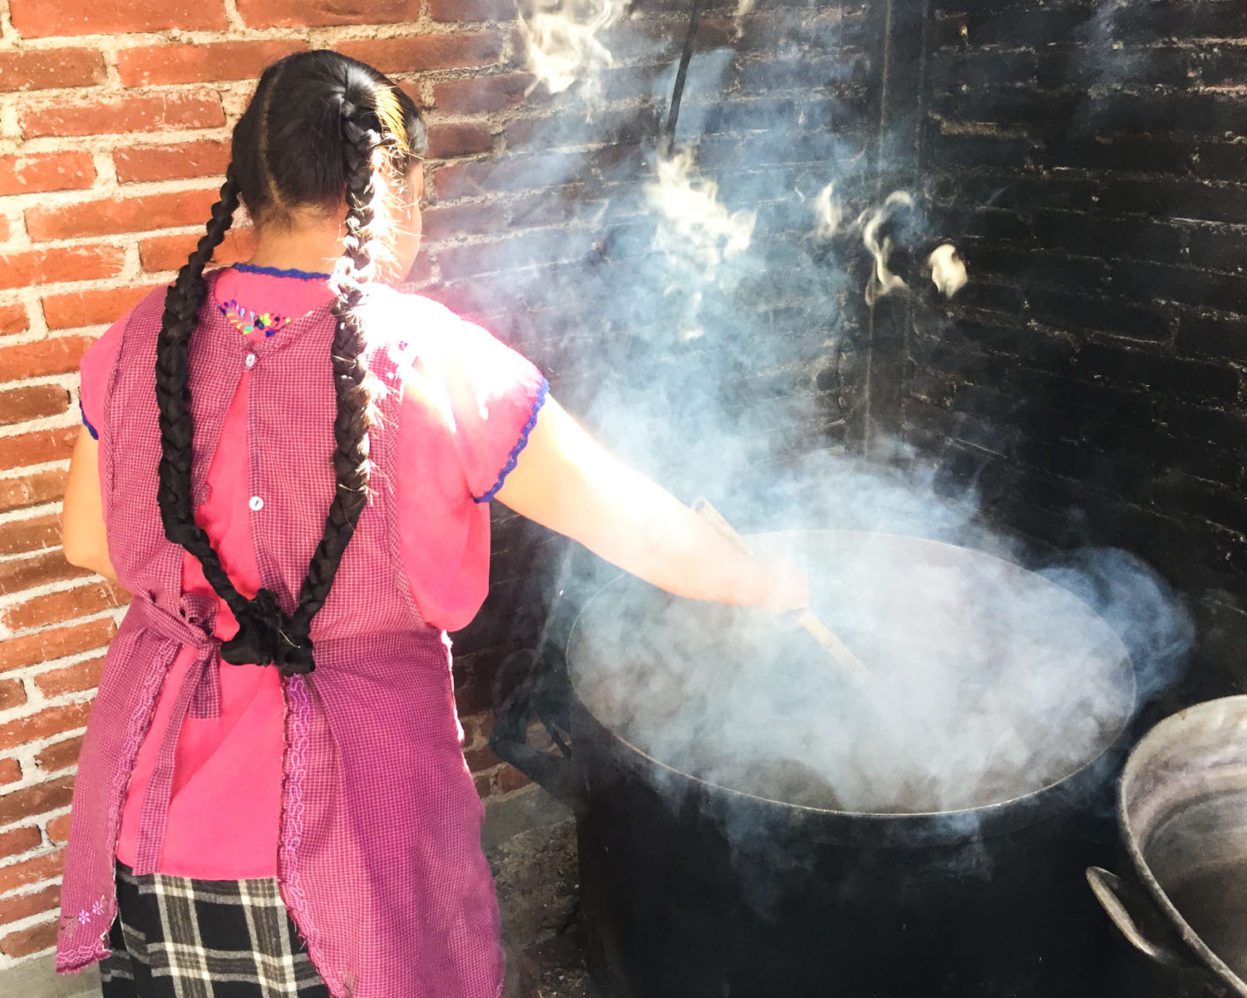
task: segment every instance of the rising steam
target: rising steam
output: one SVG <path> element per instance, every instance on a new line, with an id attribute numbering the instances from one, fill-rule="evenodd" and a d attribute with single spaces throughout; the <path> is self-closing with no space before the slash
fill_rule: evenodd
<path id="1" fill-rule="evenodd" d="M 820 240 L 830 240 L 839 230 L 843 219 L 844 209 L 835 192 L 835 183 L 831 182 L 821 189 L 814 200 L 814 210 L 816 218 L 816 224 L 814 232 L 815 237 Z"/>
<path id="2" fill-rule="evenodd" d="M 931 278 L 937 290 L 947 298 L 951 298 L 968 283 L 966 264 L 954 245 L 946 243 L 937 247 L 928 257 L 927 264 L 931 271 Z"/>
<path id="3" fill-rule="evenodd" d="M 520 33 L 526 48 L 528 67 L 539 84 L 544 84 L 551 93 L 563 93 L 580 79 L 583 83 L 585 97 L 594 97 L 597 74 L 614 63 L 611 53 L 599 36 L 623 18 L 627 5 L 626 0 L 538 0 L 535 11 L 528 17 L 521 16 L 519 20 Z"/>
<path id="4" fill-rule="evenodd" d="M 645 186 L 645 196 L 658 222 L 652 247 L 668 260 L 668 279 L 663 290 L 670 295 L 687 295 L 686 321 L 679 334 L 685 339 L 695 339 L 705 332 L 695 318 L 701 302 L 699 286 L 719 281 L 724 263 L 749 250 L 757 220 L 756 213 L 749 211 L 730 212 L 719 200 L 718 184 L 697 174 L 691 151 L 683 151 L 669 158 L 659 158 L 654 180 Z"/>
<path id="5" fill-rule="evenodd" d="M 971 807 L 1030 780 L 1060 776 L 1098 752 L 1136 705 L 1120 654 L 1128 648 L 1146 696 L 1175 678 L 1191 640 L 1190 622 L 1180 601 L 1148 568 L 1120 552 L 1085 551 L 1033 576 L 1012 563 L 1034 564 L 1030 553 L 978 527 L 972 496 L 950 504 L 929 467 L 897 448 L 905 472 L 852 461 L 832 444 L 838 358 L 851 354 L 865 303 L 931 282 L 947 298 L 966 285 L 966 266 L 951 241 L 934 248 L 915 197 L 900 189 L 878 204 L 863 140 L 839 131 L 839 108 L 787 114 L 777 100 L 718 102 L 730 70 L 739 96 L 755 67 L 722 49 L 695 56 L 680 127 L 692 139 L 677 155 L 658 155 L 658 135 L 639 140 L 639 155 L 610 160 L 579 152 L 607 142 L 571 112 L 534 137 L 537 149 L 560 149 L 561 167 L 603 205 L 591 225 L 550 230 L 556 250 L 580 236 L 594 251 L 557 257 L 553 266 L 533 266 L 518 240 L 473 249 L 509 318 L 523 301 L 526 343 L 553 373 L 559 393 L 581 391 L 573 407 L 606 443 L 687 499 L 703 493 L 744 529 L 808 527 L 863 531 L 883 540 L 863 546 L 805 550 L 824 614 L 860 657 L 879 668 L 880 683 L 865 699 L 851 700 L 814 649 L 718 608 L 678 606 L 663 633 L 664 610 L 603 618 L 580 690 L 604 716 L 664 761 L 770 797 L 802 793 L 810 803 L 873 810 Z M 596 75 L 613 65 L 608 30 L 626 15 L 623 0 L 542 1 L 522 25 L 531 70 L 548 89 L 593 95 Z M 989 552 L 952 563 L 919 563 L 891 534 L 928 538 Z M 521 176 L 523 159 L 506 163 L 511 190 L 549 190 L 549 158 L 536 157 L 532 177 Z M 636 66 L 632 90 L 666 103 L 673 79 Z M 801 40 L 811 57 L 841 51 L 834 18 Z M 600 234 L 602 215 L 627 221 L 622 236 Z M 737 23 L 753 6 L 741 0 Z"/>
<path id="6" fill-rule="evenodd" d="M 893 247 L 892 236 L 880 235 L 881 229 L 898 207 L 913 208 L 914 198 L 907 191 L 899 190 L 889 195 L 883 205 L 864 211 L 857 221 L 861 229 L 863 242 L 873 258 L 874 264 L 864 292 L 866 302 L 873 306 L 879 299 L 896 290 L 907 287 L 905 280 L 888 269 Z"/>

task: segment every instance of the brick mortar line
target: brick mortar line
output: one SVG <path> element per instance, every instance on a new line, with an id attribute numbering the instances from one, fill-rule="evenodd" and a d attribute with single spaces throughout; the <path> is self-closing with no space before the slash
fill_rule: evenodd
<path id="1" fill-rule="evenodd" d="M 36 519 L 40 517 L 59 514 L 63 505 L 63 498 L 57 499 L 30 507 L 23 507 L 9 510 L 0 515 L 0 526 L 21 522 L 26 519 Z M 51 550 L 60 550 L 60 544 L 53 547 L 24 552 L 19 552 L 4 556 L 3 562 L 15 561 L 36 556 Z M 28 475 L 25 468 L 11 469 L 12 473 L 0 481 L 25 479 Z M 31 517 L 23 517 L 15 514 L 33 512 Z M 64 466 L 63 470 L 67 470 L 68 459 L 58 463 Z"/>
<path id="2" fill-rule="evenodd" d="M 46 673 L 40 673 L 35 676 L 22 678 L 23 687 L 32 703 L 37 698 L 41 706 L 40 710 L 63 705 L 69 702 L 66 698 L 79 693 L 85 693 L 93 697 L 96 693 L 94 686 L 84 691 L 69 691 L 50 696 L 44 695 L 35 680 Z M 37 710 L 28 715 L 16 715 L 15 720 L 23 716 L 33 716 L 41 711 Z M 81 661 L 87 661 L 84 657 Z"/>
<path id="3" fill-rule="evenodd" d="M 63 152 L 80 152 L 88 142 L 97 156 L 136 146 L 160 146 L 207 140 L 228 140 L 243 103 L 251 96 L 254 80 L 145 86 L 129 91 L 111 91 L 102 87 L 65 89 L 52 94 L 81 93 L 88 90 L 102 100 L 123 96 L 151 96 L 151 91 L 196 92 L 207 86 L 218 91 L 228 120 L 224 125 L 201 128 L 178 126 L 148 131 L 108 132 L 81 136 L 55 135 L 22 137 L 17 122 L 17 109 L 20 99 L 27 98 L 27 106 L 32 106 L 29 95 L 0 94 L 0 105 L 7 123 L 3 140 L 4 155 L 18 157 Z M 558 110 L 533 107 L 530 115 L 524 116 L 525 105 L 489 112 L 445 112 L 429 106 L 424 108 L 431 125 L 484 123 L 503 124 L 518 118 L 556 118 Z M 464 79 L 486 79 L 510 75 L 518 70 L 512 66 L 495 64 L 484 68 L 493 72 L 466 68 L 390 74 L 396 81 L 430 85 Z M 605 110 L 621 110 L 647 102 L 645 98 L 626 98 L 604 103 Z M 49 193 L 75 193 L 96 188 L 92 187 Z M 239 101 L 236 109 L 229 106 L 233 100 Z M 36 95 L 32 105 L 37 106 L 40 98 Z M 4 200 L 25 195 L 6 195 Z"/>
<path id="4" fill-rule="evenodd" d="M 58 374 L 40 375 L 16 381 L 10 381 L 0 382 L 0 391 L 4 391 L 18 387 L 35 387 L 52 386 L 65 388 L 73 393 L 77 387 L 77 375 L 72 372 Z M 7 472 L 0 472 L 0 481 L 9 476 Z M 4 340 L 0 338 L 0 346 L 4 345 Z"/>
<path id="5" fill-rule="evenodd" d="M 248 29 L 240 13 L 237 8 L 237 0 L 224 0 L 225 15 L 231 29 L 240 32 L 246 32 Z"/>
<path id="6" fill-rule="evenodd" d="M 0 558 L 0 566 L 21 561 L 36 556 L 41 552 L 19 552 L 15 553 L 7 554 Z M 91 574 L 84 578 L 97 581 L 103 577 Z M 61 550 L 58 544 L 54 550 Z M 10 596 L 13 594 L 6 594 Z"/>
<path id="7" fill-rule="evenodd" d="M 7 511 L 0 519 L 0 523 L 7 524 L 20 522 L 53 512 L 61 505 L 62 500 L 58 499 L 51 503 L 41 504 L 37 507 L 21 508 Z M 68 466 L 68 459 L 64 459 L 54 462 L 45 462 L 33 466 L 10 469 L 11 474 L 7 474 L 4 478 L 25 478 L 32 472 L 36 473 L 49 470 L 65 470 Z M 27 514 L 31 509 L 42 511 Z M 30 555 L 36 552 L 25 552 Z"/>
<path id="8" fill-rule="evenodd" d="M 50 924 L 56 921 L 59 916 L 58 909 L 54 907 L 36 915 L 31 916 L 9 923 L 0 923 L 0 934 L 6 935 L 39 927 L 45 923 Z M 40 889 L 45 889 L 49 886 L 53 886 L 61 879 L 58 877 L 50 881 L 43 882 Z M 27 960 L 39 954 L 32 954 L 20 960 Z M 37 854 L 32 854 L 29 858 L 37 858 Z M 0 896 L 0 899 L 8 899 L 8 896 Z M 49 947 L 48 952 L 53 948 Z"/>
<path id="9" fill-rule="evenodd" d="M 50 811 L 43 812 L 49 817 L 49 821 L 54 821 L 60 817 L 64 817 L 70 813 L 70 807 L 55 807 Z M 17 887 L 0 895 L 3 898 L 9 898 L 14 897 L 26 891 L 27 887 Z M 39 826 L 39 830 L 41 834 L 42 841 L 41 845 L 45 848 L 51 845 L 50 841 L 42 833 L 46 832 L 46 828 Z"/>
<path id="10" fill-rule="evenodd" d="M 38 822 L 35 826 L 39 833 L 40 842 L 20 853 L 0 858 L 0 874 L 7 867 L 38 857 L 56 848 L 52 843 L 47 833 L 45 824 Z M 0 894 L 0 900 L 4 900 L 16 895 L 21 888 L 19 888 Z M 0 923 L 6 928 L 11 923 Z M 54 820 L 54 815 L 47 820 Z"/>
<path id="11" fill-rule="evenodd" d="M 127 606 L 111 606 L 96 612 L 55 620 L 41 626 L 13 631 L 6 625 L 0 623 L 0 642 L 36 638 L 42 633 L 49 633 L 55 629 L 80 624 L 93 622 L 110 616 L 115 619 L 126 612 Z M 53 593 L 49 588 L 53 583 L 46 583 L 25 592 L 26 602 Z M 87 576 L 86 584 L 98 584 L 103 578 Z M 6 671 L 16 675 L 24 669 L 34 669 L 34 665 Z M 60 550 L 59 546 L 45 550 Z"/>
<path id="12" fill-rule="evenodd" d="M 73 766 L 51 773 L 41 770 L 35 761 L 35 757 L 46 748 L 59 742 L 69 740 L 85 733 L 85 725 L 42 737 L 20 745 L 9 751 L 8 757 L 15 758 L 22 764 L 23 776 L 21 780 L 5 786 L 3 796 L 47 783 L 60 778 L 73 772 Z M 49 812 L 40 812 L 36 815 L 22 816 L 4 825 L 0 825 L 0 831 L 8 830 L 24 821 L 35 819 Z"/>
<path id="13" fill-rule="evenodd" d="M 9 347 L 24 347 L 28 344 L 50 342 L 56 339 L 71 339 L 78 336 L 84 336 L 90 331 L 107 329 L 107 323 L 96 323 L 89 326 L 79 326 L 69 329 L 49 329 L 42 322 L 42 312 L 31 314 L 31 319 L 40 318 L 40 329 L 35 329 L 32 321 L 30 329 L 23 333 L 12 333 L 0 340 L 0 350 Z M 41 378 L 52 377 L 62 377 L 75 373 L 70 371 L 55 375 L 43 374 L 33 374 L 28 378 L 13 378 L 0 383 L 0 387 L 9 388 L 24 388 L 28 384 L 38 384 Z M 39 291 L 35 288 L 20 292 L 22 297 L 0 296 L 0 304 L 30 303 L 38 310 L 41 306 Z M 91 291 L 99 291 L 99 288 L 85 288 Z M 0 478 L 4 477 L 4 472 L 0 472 Z"/>
<path id="14" fill-rule="evenodd" d="M 63 501 L 60 497 L 56 499 L 30 507 L 25 507 L 9 510 L 0 515 L 0 525 L 20 522 L 25 519 L 32 519 L 60 512 Z M 4 556 L 3 562 L 34 556 L 51 548 L 25 552 L 20 552 Z M 0 481 L 25 479 L 27 476 L 25 468 L 9 469 L 13 472 Z M 28 512 L 33 511 L 32 517 L 22 517 L 15 514 Z M 57 463 L 65 467 L 60 470 L 67 470 L 68 459 Z M 56 550 L 61 547 L 58 543 Z"/>
<path id="15" fill-rule="evenodd" d="M 29 94 L 0 94 L 0 103 L 13 120 L 4 144 L 12 148 L 5 155 L 28 156 L 59 152 L 79 152 L 88 141 L 98 156 L 135 146 L 159 146 L 214 139 L 227 141 L 240 108 L 235 112 L 227 108 L 227 124 L 207 128 L 173 127 L 149 131 L 107 132 L 83 136 L 54 135 L 22 137 L 16 126 L 16 106 L 24 101 L 26 106 L 37 106 L 44 99 L 51 104 L 57 94 L 86 94 L 104 100 L 121 96 L 157 96 L 163 92 L 179 93 L 200 92 L 206 87 L 213 88 L 220 96 L 224 105 L 236 98 L 241 102 L 250 97 L 255 81 L 248 79 L 237 81 L 211 81 L 204 83 L 156 84 L 116 91 L 103 86 L 66 89 L 54 92 L 42 91 Z M 459 123 L 505 124 L 515 120 L 554 120 L 563 109 L 522 104 L 493 111 L 471 112 L 446 112 L 426 106 L 432 125 Z M 525 71 L 520 67 L 500 62 L 481 68 L 454 68 L 389 74 L 397 81 L 431 85 L 463 79 L 488 79 Z M 609 111 L 639 109 L 653 101 L 642 95 L 601 102 L 602 110 Z M 714 104 L 717 99 L 708 98 L 697 103 Z M 93 187 L 54 193 L 76 193 Z M 9 195 L 5 199 L 25 195 Z"/>
<path id="16" fill-rule="evenodd" d="M 74 338 L 83 334 L 82 330 L 102 329 L 107 327 L 100 324 L 69 329 L 48 330 L 43 325 L 40 332 L 34 328 L 32 322 L 32 328 L 23 333 L 7 335 L 0 339 L 0 350 L 13 346 L 24 346 L 32 343 Z M 12 292 L 0 296 L 0 304 L 8 305 L 33 302 L 33 307 L 38 309 L 40 305 L 38 286 L 32 289 L 24 289 L 15 293 L 25 297 L 14 297 Z M 22 387 L 46 377 L 61 377 L 73 374 L 75 372 L 62 372 L 54 375 L 39 375 L 0 382 L 0 387 Z M 38 313 L 38 317 L 42 322 L 42 314 Z M 0 472 L 0 477 L 4 477 L 4 472 Z"/>
<path id="17" fill-rule="evenodd" d="M 77 764 L 52 772 L 40 769 L 35 760 L 37 755 L 50 746 L 63 741 L 72 740 L 85 732 L 85 726 L 42 738 L 28 744 L 21 745 L 10 751 L 6 758 L 12 758 L 19 762 L 22 768 L 23 778 L 19 781 L 6 785 L 0 797 L 39 786 L 73 773 Z M 1 827 L 9 830 L 23 821 L 36 819 L 41 815 L 52 812 L 40 812 L 40 815 L 23 816 Z M 57 808 L 52 811 L 62 810 Z"/>
<path id="18" fill-rule="evenodd" d="M 32 598 L 42 597 L 98 585 L 101 581 L 102 577 L 89 575 L 83 577 L 50 581 L 33 588 L 0 595 L 0 615 L 12 608 L 29 603 Z M 16 631 L 8 630 L 8 638 L 20 638 L 28 636 L 41 628 L 28 628 Z M 80 618 L 72 618 L 64 621 L 58 621 L 57 625 L 73 622 Z M 0 710 L 0 718 L 5 713 Z"/>
<path id="19" fill-rule="evenodd" d="M 80 691 L 69 691 L 56 695 L 52 698 L 41 697 L 40 702 L 33 705 L 27 704 L 12 708 L 0 713 L 0 724 L 15 722 L 40 714 L 49 709 L 80 704 L 91 701 L 96 693 L 94 688 Z M 48 742 L 56 741 L 68 736 L 64 732 L 46 736 Z M 32 743 L 23 743 L 23 747 L 27 745 Z"/>
<path id="20" fill-rule="evenodd" d="M 29 38 L 14 34 L 13 38 L 0 42 L 0 51 L 52 51 L 58 49 L 84 48 L 107 53 L 128 49 L 169 45 L 242 44 L 267 41 L 293 40 L 329 43 L 414 36 L 422 37 L 449 34 L 472 35 L 485 31 L 506 32 L 516 29 L 518 18 L 477 21 L 436 21 L 426 15 L 413 21 L 331 25 L 302 25 L 251 27 L 242 23 L 225 29 L 187 29 L 175 28 L 117 33 L 103 32 L 75 35 L 57 35 Z M 665 21 L 686 20 L 686 15 L 668 13 L 642 18 L 643 23 L 661 23 Z"/>
<path id="21" fill-rule="evenodd" d="M 0 678 L 17 678 L 22 680 L 24 684 L 29 683 L 33 684 L 36 679 L 43 675 L 80 664 L 107 651 L 108 645 L 101 645 L 100 647 L 71 654 L 8 670 L 0 674 Z M 102 617 L 113 611 L 119 619 L 124 615 L 124 610 L 107 611 Z M 47 701 L 51 706 L 60 700 L 55 699 Z M 64 626 L 62 623 L 52 626 Z M 59 694 L 58 697 L 70 694 Z"/>
<path id="22" fill-rule="evenodd" d="M 21 712 L 15 707 L 5 712 L 5 723 L 29 717 L 51 708 L 89 701 L 97 693 L 94 687 L 79 691 L 69 691 L 51 696 L 46 696 L 39 691 L 36 680 L 49 673 L 73 667 L 106 652 L 106 645 L 57 660 L 61 665 L 51 668 L 42 668 L 42 662 L 38 672 L 35 665 L 0 673 L 0 678 L 16 678 L 21 680 L 28 694 L 36 694 L 41 698 L 35 708 Z M 34 742 L 12 747 L 4 751 L 0 755 L 19 753 L 31 746 L 37 746 L 35 751 L 52 743 L 71 736 L 64 732 L 48 735 Z M 20 784 L 11 784 L 8 789 L 0 791 L 1 798 Z"/>

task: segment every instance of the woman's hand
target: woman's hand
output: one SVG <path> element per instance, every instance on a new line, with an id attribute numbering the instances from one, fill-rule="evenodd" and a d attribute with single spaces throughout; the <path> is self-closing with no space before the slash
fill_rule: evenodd
<path id="1" fill-rule="evenodd" d="M 759 564 L 766 573 L 767 581 L 765 585 L 768 595 L 762 608 L 781 613 L 785 613 L 807 609 L 810 604 L 810 597 L 808 577 L 804 569 L 793 560 L 782 558 L 764 558 L 759 560 Z"/>

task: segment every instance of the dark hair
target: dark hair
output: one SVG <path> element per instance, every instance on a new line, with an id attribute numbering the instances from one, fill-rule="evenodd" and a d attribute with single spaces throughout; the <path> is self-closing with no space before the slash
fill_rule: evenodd
<path id="1" fill-rule="evenodd" d="M 233 134 L 231 163 L 203 237 L 167 293 L 157 349 L 156 382 L 162 452 L 159 470 L 158 500 L 166 538 L 190 551 L 202 563 L 205 577 L 240 622 L 238 635 L 221 646 L 222 658 L 232 663 L 275 663 L 286 675 L 313 670 L 310 623 L 327 598 L 339 564 L 367 501 L 369 480 L 368 431 L 372 423 L 372 396 L 361 355 L 365 344 L 356 311 L 373 270 L 379 172 L 392 171 L 401 181 L 424 151 L 426 133 L 414 102 L 387 78 L 369 66 L 328 50 L 290 55 L 267 68 Z M 281 224 L 299 210 L 334 210 L 346 199 L 344 252 L 336 271 L 335 331 L 331 351 L 337 405 L 334 463 L 337 484 L 322 537 L 312 557 L 293 613 L 287 618 L 270 590 L 262 588 L 253 600 L 243 597 L 232 584 L 205 531 L 194 522 L 191 492 L 192 428 L 188 382 L 189 341 L 207 294 L 202 271 L 230 227 L 241 199 L 258 225 Z"/>

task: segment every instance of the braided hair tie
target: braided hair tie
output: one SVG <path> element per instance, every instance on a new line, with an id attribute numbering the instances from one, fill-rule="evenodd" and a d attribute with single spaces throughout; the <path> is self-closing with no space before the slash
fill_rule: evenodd
<path id="1" fill-rule="evenodd" d="M 221 645 L 221 657 L 230 664 L 274 663 L 285 676 L 310 673 L 313 669 L 313 647 L 309 638 L 299 642 L 292 637 L 293 628 L 290 619 L 282 612 L 272 591 L 262 587 L 254 597 L 243 605 L 241 614 L 237 615 L 239 630 L 235 637 Z"/>

